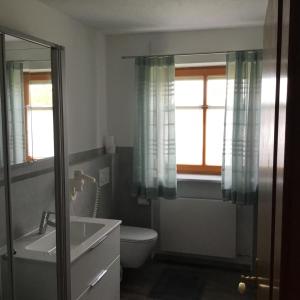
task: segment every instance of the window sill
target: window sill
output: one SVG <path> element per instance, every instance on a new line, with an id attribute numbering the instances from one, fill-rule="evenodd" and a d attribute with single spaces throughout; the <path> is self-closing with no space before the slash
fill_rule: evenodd
<path id="1" fill-rule="evenodd" d="M 213 182 L 221 182 L 221 175 L 208 175 L 190 174 L 177 174 L 177 181 L 196 181 Z"/>

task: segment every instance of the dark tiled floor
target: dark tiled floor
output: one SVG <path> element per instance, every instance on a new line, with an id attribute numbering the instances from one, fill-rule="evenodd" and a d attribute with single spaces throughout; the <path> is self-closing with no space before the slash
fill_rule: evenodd
<path id="1" fill-rule="evenodd" d="M 170 263 L 155 262 L 151 262 L 139 269 L 125 269 L 123 273 L 123 279 L 121 285 L 121 299 L 124 300 L 210 300 L 255 300 L 254 292 L 249 291 L 246 295 L 240 296 L 237 291 L 237 288 L 241 274 L 239 272 L 206 267 L 186 265 Z"/>

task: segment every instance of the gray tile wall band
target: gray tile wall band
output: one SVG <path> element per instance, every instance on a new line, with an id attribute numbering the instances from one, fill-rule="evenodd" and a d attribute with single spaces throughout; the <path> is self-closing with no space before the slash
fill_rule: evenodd
<path id="1" fill-rule="evenodd" d="M 11 169 L 12 178 L 11 179 L 12 183 L 39 176 L 49 173 L 54 172 L 54 158 L 47 158 L 36 161 L 32 162 L 28 162 L 12 166 Z M 104 156 L 104 148 L 99 148 L 75 153 L 69 155 L 69 165 L 72 165 L 91 160 L 99 157 L 100 156 Z M 3 178 L 3 171 L 1 168 L 0 173 L 0 178 Z M 3 180 L 0 180 L 0 186 L 3 186 Z"/>

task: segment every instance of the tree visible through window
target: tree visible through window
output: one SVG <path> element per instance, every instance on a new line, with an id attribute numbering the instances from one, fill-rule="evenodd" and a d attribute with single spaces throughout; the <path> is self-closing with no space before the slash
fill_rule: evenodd
<path id="1" fill-rule="evenodd" d="M 221 67 L 191 68 L 176 68 L 175 92 L 176 114 L 176 149 L 177 173 L 203 174 L 221 174 L 224 121 L 226 89 L 225 67 Z"/>

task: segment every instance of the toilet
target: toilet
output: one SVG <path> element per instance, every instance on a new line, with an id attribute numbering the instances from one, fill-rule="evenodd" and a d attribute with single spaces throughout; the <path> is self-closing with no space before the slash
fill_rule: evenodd
<path id="1" fill-rule="evenodd" d="M 137 268 L 143 265 L 147 258 L 148 258 L 156 243 L 158 235 L 156 231 L 152 229 L 137 227 L 130 226 L 126 226 L 120 225 L 120 240 L 121 263 L 122 267 L 129 268 Z"/>

